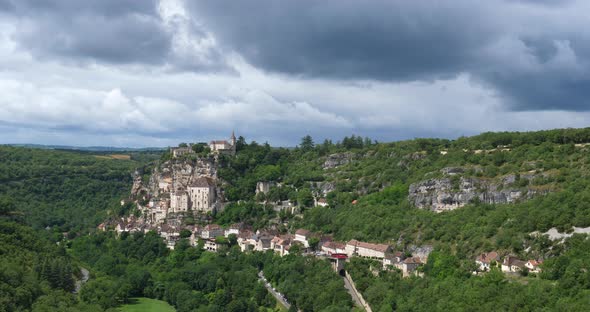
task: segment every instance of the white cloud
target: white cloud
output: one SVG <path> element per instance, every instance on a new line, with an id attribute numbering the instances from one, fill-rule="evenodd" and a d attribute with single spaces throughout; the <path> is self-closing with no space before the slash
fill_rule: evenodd
<path id="1" fill-rule="evenodd" d="M 72 64 L 35 59 L 28 52 L 17 49 L 11 35 L 16 26 L 8 19 L 0 20 L 0 143 L 27 143 L 132 146 L 157 146 L 174 145 L 182 141 L 204 141 L 214 138 L 224 138 L 234 129 L 249 140 L 268 141 L 274 145 L 294 146 L 303 135 L 310 134 L 318 141 L 324 138 L 340 139 L 353 133 L 386 141 L 424 136 L 452 137 L 494 130 L 533 130 L 557 127 L 584 127 L 590 122 L 590 114 L 564 111 L 506 111 L 503 101 L 495 92 L 466 74 L 450 79 L 425 82 L 388 83 L 363 80 L 338 81 L 306 78 L 268 73 L 245 62 L 239 55 L 229 53 L 222 56 L 238 72 L 180 72 L 146 65 Z M 217 50 L 215 39 L 210 33 L 195 37 L 192 29 L 194 21 L 177 1 L 168 0 L 161 7 L 160 13 L 169 29 L 177 32 L 173 38 L 174 59 L 189 66 L 205 62 L 199 57 Z M 495 60 L 534 71 L 539 69 L 539 61 L 531 57 L 528 48 L 519 38 L 507 37 L 496 42 L 497 46 L 481 52 L 494 53 Z M 568 40 L 554 41 L 556 52 L 544 66 L 566 67 L 579 65 L 579 60 Z"/>

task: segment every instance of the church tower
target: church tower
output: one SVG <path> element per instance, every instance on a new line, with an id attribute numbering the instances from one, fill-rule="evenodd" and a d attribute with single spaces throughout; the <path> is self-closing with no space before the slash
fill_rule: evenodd
<path id="1" fill-rule="evenodd" d="M 230 138 L 231 145 L 234 146 L 236 145 L 236 139 L 234 131 L 233 130 Z"/>

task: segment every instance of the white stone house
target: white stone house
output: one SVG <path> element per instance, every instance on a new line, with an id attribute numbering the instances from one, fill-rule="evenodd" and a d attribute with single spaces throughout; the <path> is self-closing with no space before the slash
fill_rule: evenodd
<path id="1" fill-rule="evenodd" d="M 525 265 L 525 267 L 530 271 L 528 272 L 537 273 L 541 272 L 541 270 L 540 265 L 544 262 L 540 260 L 539 261 L 535 260 L 528 260 Z"/>
<path id="2" fill-rule="evenodd" d="M 232 234 L 239 235 L 241 228 L 242 230 L 242 225 L 240 224 L 232 224 L 229 228 L 225 229 L 224 234 L 225 237 L 228 237 Z"/>
<path id="3" fill-rule="evenodd" d="M 251 238 L 254 240 L 254 248 L 252 248 L 256 251 L 265 251 L 271 248 L 271 241 L 273 237 L 265 234 L 257 234 L 259 235 L 255 235 Z"/>
<path id="4" fill-rule="evenodd" d="M 525 262 L 513 256 L 509 256 L 505 257 L 501 267 L 502 272 L 518 272 L 522 271 L 523 268 L 525 268 Z"/>
<path id="5" fill-rule="evenodd" d="M 282 235 L 280 236 L 275 236 L 271 241 L 270 245 L 270 249 L 275 250 L 273 251 L 281 256 L 288 254 L 288 251 L 291 245 L 292 236 L 288 235 Z"/>
<path id="6" fill-rule="evenodd" d="M 423 264 L 419 257 L 410 257 L 397 264 L 396 267 L 403 271 L 402 272 L 403 277 L 407 277 L 411 275 L 412 273 L 416 271 L 417 268 Z"/>
<path id="7" fill-rule="evenodd" d="M 350 240 L 346 245 L 346 252 L 349 257 L 356 256 L 372 258 L 378 258 L 383 259 L 387 253 L 391 252 L 391 246 L 383 244 L 377 244 L 362 242 L 355 240 Z"/>
<path id="8" fill-rule="evenodd" d="M 170 207 L 172 212 L 184 212 L 188 211 L 189 204 L 189 200 L 188 193 L 184 190 L 182 188 L 178 188 L 175 192 L 170 194 Z"/>
<path id="9" fill-rule="evenodd" d="M 211 252 L 217 252 L 220 246 L 221 245 L 217 243 L 215 239 L 211 238 L 206 240 L 204 245 L 204 249 Z"/>
<path id="10" fill-rule="evenodd" d="M 239 235 L 238 236 L 238 245 L 240 248 L 242 252 L 253 250 L 254 246 L 254 244 L 250 242 L 253 235 L 252 231 L 247 230 L 245 231 L 240 231 Z"/>
<path id="11" fill-rule="evenodd" d="M 329 255 L 334 254 L 346 254 L 346 244 L 337 242 L 330 241 L 323 244 L 321 248 L 322 251 Z"/>
<path id="12" fill-rule="evenodd" d="M 399 252 L 390 253 L 386 254 L 385 258 L 383 258 L 383 269 L 389 269 L 390 267 L 394 267 L 401 263 L 404 259 L 405 258 L 403 253 L 398 251 Z"/>
<path id="13" fill-rule="evenodd" d="M 194 180 L 191 184 L 188 189 L 188 193 L 190 197 L 191 205 L 192 209 L 196 211 L 209 212 L 213 210 L 214 204 L 216 199 L 215 188 L 215 183 L 213 179 L 209 177 L 201 177 Z"/>
<path id="14" fill-rule="evenodd" d="M 476 259 L 475 262 L 478 267 L 479 271 L 489 271 L 491 268 L 492 263 L 499 263 L 500 259 L 500 258 L 497 252 L 493 251 L 492 252 L 480 254 Z"/>
<path id="15" fill-rule="evenodd" d="M 308 240 L 311 236 L 311 232 L 307 230 L 303 229 L 298 229 L 295 234 L 294 240 L 300 242 L 305 248 L 309 248 L 309 244 Z"/>
<path id="16" fill-rule="evenodd" d="M 209 224 L 204 227 L 201 232 L 201 238 L 205 239 L 209 239 L 213 238 L 213 239 L 219 236 L 223 236 L 224 235 L 224 231 L 219 225 L 215 224 Z"/>

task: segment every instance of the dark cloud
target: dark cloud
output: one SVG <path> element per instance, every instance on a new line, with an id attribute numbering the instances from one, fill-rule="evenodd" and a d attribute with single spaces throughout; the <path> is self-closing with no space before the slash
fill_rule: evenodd
<path id="1" fill-rule="evenodd" d="M 115 64 L 165 65 L 175 70 L 186 71 L 198 71 L 223 70 L 226 66 L 222 55 L 214 48 L 202 49 L 196 52 L 192 50 L 182 51 L 183 55 L 178 55 L 174 40 L 180 23 L 173 21 L 164 21 L 158 12 L 159 0 L 87 0 L 83 1 L 73 0 L 44 1 L 24 0 L 0 1 L 0 10 L 4 9 L 4 13 L 16 21 L 18 26 L 13 38 L 20 48 L 30 52 L 34 57 L 44 60 L 49 59 L 67 63 L 92 62 Z M 188 39 L 201 40 L 206 34 L 196 24 L 186 28 Z M 193 22 L 182 20 L 187 23 Z"/>
<path id="2" fill-rule="evenodd" d="M 393 81 L 408 81 L 446 79 L 465 73 L 496 91 L 511 110 L 543 110 L 548 109 L 589 110 L 590 86 L 589 67 L 590 55 L 586 47 L 590 45 L 590 38 L 582 33 L 575 21 L 581 16 L 572 16 L 571 25 L 561 22 L 577 11 L 571 9 L 578 2 L 560 1 L 495 0 L 483 2 L 463 1 L 364 1 L 342 0 L 277 2 L 272 0 L 240 1 L 221 0 L 217 1 L 190 1 L 193 11 L 227 48 L 238 51 L 249 63 L 269 71 L 309 77 L 319 77 L 333 79 L 363 79 Z M 582 3 L 579 12 L 585 9 Z"/>
<path id="3" fill-rule="evenodd" d="M 195 11 L 224 43 L 241 53 L 252 63 L 268 70 L 293 74 L 337 78 L 401 80 L 426 79 L 453 76 L 467 67 L 474 57 L 473 52 L 486 41 L 491 31 L 479 26 L 468 11 L 455 11 L 449 6 L 432 7 L 428 5 L 409 4 L 405 1 L 371 1 L 361 5 L 356 1 L 300 1 L 278 4 L 270 0 L 244 2 L 236 1 L 203 1 L 191 2 Z M 445 14 L 436 14 L 439 9 Z"/>
<path id="4" fill-rule="evenodd" d="M 160 64 L 165 62 L 165 58 L 170 48 L 170 36 L 158 21 L 153 18 L 137 15 L 126 15 L 111 19 L 95 15 L 77 15 L 66 21 L 51 19 L 38 20 L 28 28 L 22 30 L 16 34 L 15 39 L 25 48 L 38 58 L 58 58 L 105 61 L 111 63 L 145 63 Z"/>
<path id="5" fill-rule="evenodd" d="M 113 63 L 163 63 L 170 48 L 171 36 L 166 30 L 156 11 L 158 0 L 140 1 L 125 0 L 121 1 L 113 0 L 79 1 L 73 0 L 47 1 L 20 0 L 11 2 L 13 16 L 19 20 L 19 27 L 13 38 L 20 46 L 39 58 L 62 58 L 66 60 L 95 60 Z"/>

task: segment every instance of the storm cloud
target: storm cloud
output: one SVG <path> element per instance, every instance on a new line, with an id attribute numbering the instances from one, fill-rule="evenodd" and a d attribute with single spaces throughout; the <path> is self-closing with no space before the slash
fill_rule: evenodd
<path id="1" fill-rule="evenodd" d="M 586 2 L 564 1 L 451 1 L 374 1 L 360 2 L 351 0 L 293 1 L 287 4 L 269 0 L 241 1 L 191 1 L 193 11 L 228 49 L 235 50 L 253 64 L 268 71 L 300 76 L 336 79 L 363 79 L 402 82 L 421 80 L 450 79 L 466 72 L 475 79 L 504 97 L 507 108 L 517 110 L 558 109 L 581 111 L 590 109 L 590 70 L 587 65 L 590 60 L 590 34 L 580 30 L 589 26 L 584 14 L 590 7 Z"/>
<path id="2" fill-rule="evenodd" d="M 353 134 L 386 141 L 423 137 L 454 138 L 486 131 L 527 130 L 588 126 L 590 119 L 590 39 L 587 1 L 488 0 L 420 1 L 384 0 L 362 1 L 345 0 L 301 1 L 109 0 L 0 0 L 0 143 L 23 143 L 134 146 L 164 146 L 226 137 L 233 130 L 251 140 L 292 147 L 307 133 L 319 141 L 328 138 L 334 140 Z"/>
<path id="3" fill-rule="evenodd" d="M 208 40 L 207 33 L 191 20 L 176 14 L 166 14 L 161 11 L 159 0 L 136 1 L 132 0 L 90 0 L 86 1 L 68 0 L 46 1 L 22 0 L 0 0 L 0 8 L 6 16 L 12 19 L 18 26 L 13 38 L 22 49 L 42 60 L 56 60 L 69 63 L 92 63 L 133 64 L 163 66 L 169 65 L 178 70 L 225 70 L 226 65 L 221 53 L 210 46 L 198 46 Z"/>

